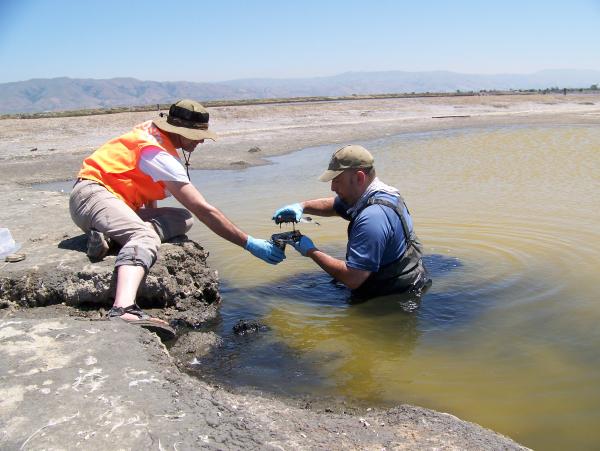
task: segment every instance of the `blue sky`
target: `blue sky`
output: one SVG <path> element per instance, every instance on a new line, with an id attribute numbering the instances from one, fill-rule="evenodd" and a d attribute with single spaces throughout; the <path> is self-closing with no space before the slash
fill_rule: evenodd
<path id="1" fill-rule="evenodd" d="M 350 71 L 402 70 L 407 71 L 446 70 L 465 73 L 524 73 L 557 68 L 600 70 L 600 0 L 540 1 L 384 1 L 370 0 L 238 1 L 222 0 L 206 1 L 102 0 L 0 0 L 0 82 L 64 76 L 75 78 L 135 77 L 142 80 L 171 81 L 215 81 L 260 77 L 279 78 L 325 76 Z"/>

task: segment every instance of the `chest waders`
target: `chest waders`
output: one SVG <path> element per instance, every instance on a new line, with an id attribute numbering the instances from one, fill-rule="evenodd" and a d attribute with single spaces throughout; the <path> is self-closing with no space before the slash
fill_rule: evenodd
<path id="1" fill-rule="evenodd" d="M 378 272 L 373 272 L 360 287 L 352 291 L 352 297 L 360 300 L 395 293 L 413 292 L 417 294 L 427 285 L 431 282 L 422 261 L 422 246 L 415 233 L 411 232 L 402 213 L 405 204 L 401 196 L 399 196 L 398 206 L 386 200 L 372 197 L 368 199 L 367 204 L 360 210 L 356 214 L 348 226 L 348 238 L 350 234 L 355 219 L 361 211 L 373 205 L 380 205 L 392 209 L 399 217 L 406 244 L 406 249 L 400 258 L 380 268 Z"/>

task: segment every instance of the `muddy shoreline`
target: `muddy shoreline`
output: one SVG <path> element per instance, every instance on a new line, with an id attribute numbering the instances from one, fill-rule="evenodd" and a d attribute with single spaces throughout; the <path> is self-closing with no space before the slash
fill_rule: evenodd
<path id="1" fill-rule="evenodd" d="M 146 112 L 66 118 L 0 120 L 0 226 L 9 228 L 28 258 L 15 264 L 0 262 L 0 339 L 3 343 L 0 387 L 6 394 L 1 417 L 0 442 L 5 449 L 18 448 L 28 439 L 38 447 L 60 446 L 66 435 L 35 432 L 54 418 L 54 404 L 47 400 L 65 396 L 69 400 L 63 418 L 70 418 L 69 405 L 81 415 L 63 423 L 90 430 L 87 444 L 98 449 L 113 442 L 106 432 L 120 423 L 116 415 L 104 429 L 99 413 L 95 418 L 71 382 L 77 373 L 74 356 L 65 357 L 61 333 L 85 342 L 87 330 L 105 330 L 100 345 L 124 352 L 116 362 L 102 352 L 92 340 L 86 349 L 118 385 L 119 366 L 129 358 L 137 370 L 156 375 L 158 391 L 148 398 L 131 398 L 130 385 L 111 387 L 103 397 L 117 396 L 132 401 L 127 406 L 111 404 L 112 411 L 135 416 L 139 409 L 149 414 L 146 422 L 131 423 L 141 434 L 136 438 L 125 438 L 124 447 L 138 448 L 147 443 L 178 443 L 177 450 L 205 446 L 217 449 L 246 447 L 327 448 L 370 448 L 519 449 L 519 445 L 502 436 L 445 414 L 406 405 L 384 411 L 332 400 L 279 399 L 249 390 L 225 390 L 187 375 L 189 361 L 205 352 L 218 352 L 218 336 L 194 333 L 192 343 L 182 340 L 168 350 L 153 336 L 145 331 L 116 330 L 114 324 L 98 321 L 110 298 L 111 259 L 93 266 L 82 253 L 82 235 L 70 221 L 66 194 L 31 190 L 30 184 L 73 179 L 84 157 L 106 140 L 128 130 L 132 125 L 155 116 Z M 530 124 L 551 125 L 596 124 L 600 123 L 600 95 L 578 95 L 488 96 L 457 98 L 386 99 L 298 104 L 282 104 L 211 108 L 211 126 L 222 138 L 198 148 L 191 160 L 194 169 L 236 169 L 267 163 L 267 158 L 311 146 L 358 141 L 402 133 L 449 129 Z M 219 304 L 216 277 L 206 265 L 182 271 L 182 245 L 189 253 L 202 244 L 190 242 L 166 245 L 147 287 L 146 306 L 159 316 L 182 321 L 186 326 L 199 325 L 214 318 Z M 160 411 L 165 399 L 185 403 L 186 417 Z M 97 371 L 87 394 L 108 389 Z M 43 342 L 51 357 L 17 344 Z M 47 383 L 54 378 L 70 379 L 70 390 Z M 156 423 L 152 415 L 173 415 L 169 427 Z M 43 415 L 27 406 L 34 399 Z M 32 424 L 18 421 L 14 418 L 32 418 Z M 185 275 L 172 281 L 175 270 Z M 192 283 L 191 274 L 204 274 Z M 14 370 L 29 361 L 21 373 Z M 194 261 L 202 262 L 201 249 Z M 242 422 L 238 406 L 244 406 Z M 43 373 L 47 380 L 36 380 Z M 129 340 L 123 348 L 124 335 Z"/>

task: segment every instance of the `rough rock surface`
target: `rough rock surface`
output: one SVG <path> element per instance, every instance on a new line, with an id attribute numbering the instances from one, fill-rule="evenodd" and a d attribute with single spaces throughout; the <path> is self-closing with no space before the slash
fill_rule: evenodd
<path id="1" fill-rule="evenodd" d="M 320 412 L 291 405 L 256 394 L 234 394 L 192 378 L 177 370 L 165 348 L 151 332 L 119 322 L 81 320 L 64 318 L 35 319 L 7 318 L 0 321 L 0 447 L 5 450 L 30 449 L 173 449 L 177 450 L 206 449 L 447 449 L 451 450 L 524 449 L 510 439 L 450 415 L 405 405 L 386 411 L 367 409 L 359 415 Z"/>
<path id="2" fill-rule="evenodd" d="M 36 307 L 62 303 L 71 306 L 105 308 L 109 308 L 114 300 L 115 278 L 113 270 L 115 255 L 109 255 L 102 262 L 90 263 L 84 253 L 86 240 L 84 234 L 73 238 L 62 241 L 59 245 L 79 252 L 78 257 L 71 262 L 57 265 L 53 262 L 31 267 L 22 272 L 0 277 L 0 302 L 6 305 L 15 304 L 21 307 Z M 162 244 L 159 258 L 140 287 L 137 301 L 140 306 L 147 309 L 160 308 L 159 315 L 166 319 L 173 320 L 191 327 L 197 326 L 208 319 L 213 318 L 216 313 L 214 305 L 220 303 L 217 274 L 206 266 L 207 254 L 200 245 L 192 241 L 182 239 L 178 242 Z"/>
<path id="3" fill-rule="evenodd" d="M 0 273 L 0 306 L 27 307 L 36 307 L 62 303 L 72 306 L 97 309 L 110 307 L 114 294 L 114 274 L 115 250 L 100 262 L 91 262 L 85 253 L 87 238 L 71 223 L 66 194 L 37 191 L 29 188 L 11 189 L 5 185 L 0 185 L 0 194 L 4 201 L 0 220 L 23 245 L 22 250 L 27 256 L 26 260 L 16 263 L 4 264 Z M 182 238 L 177 241 L 163 244 L 157 261 L 140 287 L 137 301 L 142 307 L 163 318 L 189 326 L 195 326 L 215 317 L 220 300 L 217 274 L 207 266 L 206 261 L 208 254 L 198 243 Z"/>

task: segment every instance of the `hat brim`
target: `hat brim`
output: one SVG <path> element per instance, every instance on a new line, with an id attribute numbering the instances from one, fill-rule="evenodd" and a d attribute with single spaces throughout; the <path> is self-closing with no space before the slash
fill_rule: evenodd
<path id="1" fill-rule="evenodd" d="M 332 180 L 340 174 L 344 172 L 343 168 L 342 170 L 326 170 L 318 179 L 322 182 L 328 182 Z"/>
<path id="2" fill-rule="evenodd" d="M 208 130 L 202 129 L 195 129 L 175 126 L 171 124 L 167 123 L 166 117 L 162 117 L 152 121 L 155 126 L 164 131 L 177 134 L 191 140 L 197 140 L 210 139 L 214 141 L 219 137 L 213 132 Z"/>

